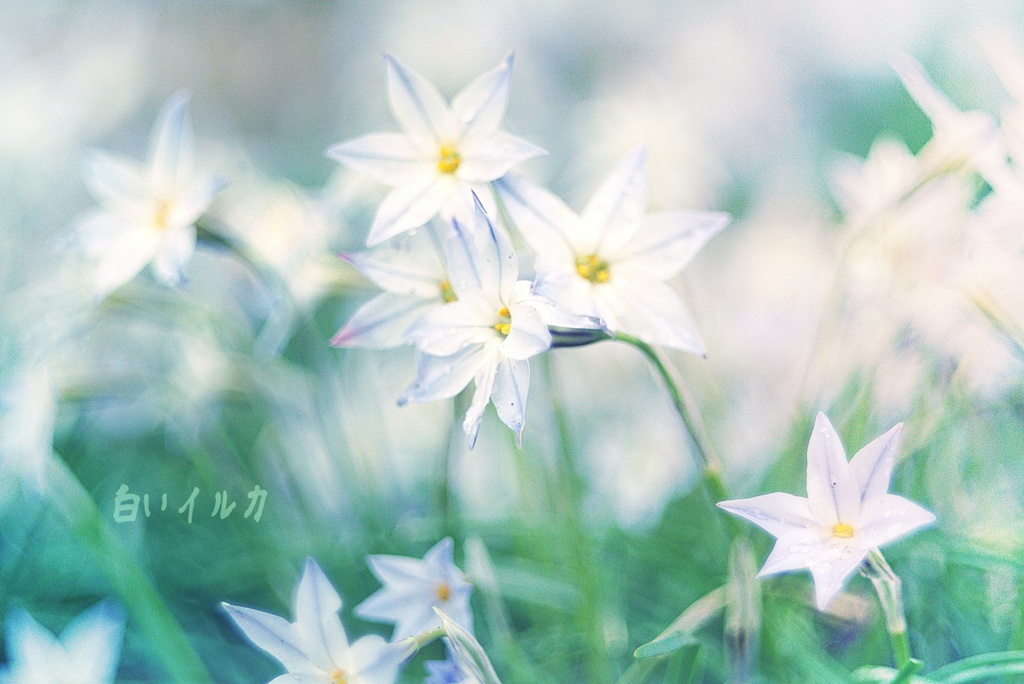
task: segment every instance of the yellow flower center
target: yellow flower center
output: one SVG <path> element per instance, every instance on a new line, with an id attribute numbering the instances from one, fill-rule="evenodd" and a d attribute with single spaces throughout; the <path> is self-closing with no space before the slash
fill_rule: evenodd
<path id="1" fill-rule="evenodd" d="M 446 582 L 442 582 L 437 586 L 436 593 L 436 597 L 438 601 L 443 602 L 447 602 L 450 597 L 450 587 Z"/>
<path id="2" fill-rule="evenodd" d="M 594 283 L 607 283 L 610 278 L 609 262 L 600 259 L 595 255 L 577 257 L 575 264 L 577 273 L 583 278 Z"/>
<path id="3" fill-rule="evenodd" d="M 445 174 L 454 174 L 460 165 L 461 160 L 457 150 L 453 145 L 441 145 L 438 164 L 439 171 Z"/>
<path id="4" fill-rule="evenodd" d="M 832 527 L 832 535 L 839 538 L 848 539 L 853 537 L 855 533 L 854 528 L 846 523 L 840 522 Z"/>
<path id="5" fill-rule="evenodd" d="M 332 684 L 348 684 L 348 679 L 346 674 L 343 670 L 339 668 L 335 668 L 330 674 Z"/>
<path id="6" fill-rule="evenodd" d="M 439 283 L 442 299 L 446 303 L 457 301 L 457 297 L 449 281 L 446 278 Z"/>
<path id="7" fill-rule="evenodd" d="M 496 331 L 498 331 L 501 335 L 506 336 L 510 333 L 511 328 L 510 323 L 510 310 L 506 307 L 504 307 L 498 311 L 498 315 L 501 320 L 493 326 Z"/>
<path id="8" fill-rule="evenodd" d="M 170 216 L 172 208 L 170 202 L 166 201 L 162 201 L 158 204 L 154 219 L 154 223 L 158 231 L 162 231 L 166 229 Z"/>

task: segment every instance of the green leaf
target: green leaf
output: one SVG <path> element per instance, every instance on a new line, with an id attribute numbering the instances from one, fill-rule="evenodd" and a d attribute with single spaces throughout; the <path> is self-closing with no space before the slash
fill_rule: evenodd
<path id="1" fill-rule="evenodd" d="M 695 643 L 695 632 L 705 623 L 724 609 L 728 597 L 725 587 L 720 587 L 694 602 L 654 640 L 637 648 L 633 655 L 640 660 L 665 656 L 685 646 Z"/>
<path id="2" fill-rule="evenodd" d="M 1024 674 L 1024 651 L 1007 651 L 984 654 L 969 657 L 942 667 L 930 673 L 929 677 L 944 684 L 961 684 L 978 681 L 989 678 L 1014 674 Z"/>
<path id="3" fill-rule="evenodd" d="M 452 620 L 442 611 L 434 607 L 435 612 L 441 617 L 442 626 L 448 638 L 456 660 L 465 673 L 476 679 L 482 684 L 501 684 L 499 679 L 488 657 L 479 643 L 470 633 Z"/>

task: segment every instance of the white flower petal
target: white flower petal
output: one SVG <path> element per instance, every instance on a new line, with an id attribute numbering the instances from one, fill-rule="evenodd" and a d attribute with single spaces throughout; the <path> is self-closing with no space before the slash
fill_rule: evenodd
<path id="1" fill-rule="evenodd" d="M 161 244 L 153 259 L 153 268 L 158 280 L 173 286 L 180 286 L 184 281 L 184 268 L 194 255 L 197 236 L 196 229 L 192 226 L 187 226 L 182 228 L 166 231 Z"/>
<path id="2" fill-rule="evenodd" d="M 810 509 L 815 518 L 824 526 L 831 526 L 837 523 L 856 524 L 860 514 L 860 491 L 847 459 L 840 439 L 831 423 L 824 413 L 818 412 L 807 449 L 807 490 Z"/>
<path id="3" fill-rule="evenodd" d="M 445 357 L 454 354 L 467 347 L 491 342 L 498 338 L 498 332 L 494 330 L 492 321 L 497 321 L 497 312 L 490 312 L 480 300 L 468 300 L 464 299 L 431 308 L 407 331 L 407 339 L 414 344 L 421 352 L 434 356 Z"/>
<path id="4" fill-rule="evenodd" d="M 499 346 L 503 355 L 511 359 L 523 360 L 547 350 L 551 344 L 551 336 L 547 326 L 535 306 L 529 303 L 523 303 L 510 306 L 511 323 L 509 333 Z"/>
<path id="5" fill-rule="evenodd" d="M 705 350 L 694 320 L 674 290 L 666 283 L 655 281 L 633 282 L 624 287 L 617 287 L 614 283 L 592 288 L 596 312 L 610 328 L 633 335 L 650 344 L 675 348 L 704 356 Z"/>
<path id="6" fill-rule="evenodd" d="M 487 363 L 481 366 L 474 378 L 475 389 L 471 402 L 463 421 L 463 430 L 467 436 L 468 446 L 471 450 L 475 445 L 480 425 L 487 406 L 492 396 L 492 392 L 495 380 L 495 375 L 499 362 L 499 354 L 492 354 Z"/>
<path id="7" fill-rule="evenodd" d="M 270 684 L 327 684 L 327 680 L 324 673 L 319 672 L 315 673 L 287 673 L 275 678 L 268 683 Z"/>
<path id="8" fill-rule="evenodd" d="M 459 138 L 463 137 L 470 131 L 494 131 L 500 125 L 506 111 L 513 58 L 510 52 L 498 67 L 479 76 L 459 92 L 452 100 L 451 110 L 457 124 L 460 128 Z"/>
<path id="9" fill-rule="evenodd" d="M 446 272 L 437 250 L 425 239 L 417 239 L 421 233 L 427 233 L 429 229 L 418 233 L 399 247 L 378 249 L 368 252 L 340 254 L 341 258 L 349 263 L 380 288 L 394 294 L 412 295 L 425 299 L 441 296 L 441 282 L 447 279 Z"/>
<path id="10" fill-rule="evenodd" d="M 780 536 L 757 576 L 762 577 L 788 571 L 806 568 L 813 564 L 823 554 L 823 547 L 818 529 L 799 529 L 793 528 Z"/>
<path id="11" fill-rule="evenodd" d="M 110 603 L 102 602 L 76 617 L 62 632 L 61 639 L 68 657 L 68 665 L 69 669 L 80 674 L 83 680 L 98 683 L 114 681 L 119 660 L 125 623 L 122 612 Z"/>
<path id="12" fill-rule="evenodd" d="M 337 347 L 359 347 L 379 349 L 386 349 L 408 344 L 406 334 L 422 315 L 432 307 L 441 306 L 441 300 L 426 300 L 416 297 L 386 293 L 382 293 L 369 301 L 357 310 L 341 330 L 331 339 L 330 344 Z"/>
<path id="13" fill-rule="evenodd" d="M 484 344 L 464 348 L 452 356 L 442 357 L 419 354 L 417 362 L 417 377 L 398 400 L 399 406 L 410 402 L 423 402 L 449 398 L 454 396 L 468 385 L 483 364 L 488 363 L 492 353 Z"/>
<path id="14" fill-rule="evenodd" d="M 499 417 L 503 423 L 516 433 L 517 446 L 521 447 L 522 435 L 525 425 L 525 412 L 530 380 L 530 369 L 528 361 L 505 358 L 498 364 L 491 397 Z"/>
<path id="15" fill-rule="evenodd" d="M 885 495 L 888 490 L 891 474 L 894 464 L 902 423 L 900 423 L 859 450 L 850 461 L 850 470 L 856 478 L 860 493 L 861 505 L 877 497 Z"/>
<path id="16" fill-rule="evenodd" d="M 171 96 L 162 108 L 154 126 L 149 164 L 152 182 L 158 193 L 163 194 L 171 192 L 190 180 L 193 172 L 193 155 L 194 137 L 188 113 L 189 94 L 185 91 L 180 91 Z"/>
<path id="17" fill-rule="evenodd" d="M 511 168 L 517 164 L 528 159 L 546 154 L 545 150 L 504 131 L 492 131 L 488 132 L 473 132 L 460 142 L 458 150 L 462 159 L 456 172 L 458 178 L 469 181 L 490 182 L 503 176 Z"/>
<path id="18" fill-rule="evenodd" d="M 785 493 L 777 492 L 745 499 L 721 501 L 717 505 L 756 524 L 777 538 L 795 531 L 819 527 L 810 512 L 807 499 Z"/>
<path id="19" fill-rule="evenodd" d="M 419 227 L 425 224 L 436 215 L 458 189 L 457 182 L 450 176 L 432 172 L 415 176 L 402 185 L 395 188 L 387 195 L 379 208 L 367 239 L 367 246 L 372 247 L 400 234 Z"/>
<path id="20" fill-rule="evenodd" d="M 56 638 L 50 632 L 35 621 L 28 612 L 22 609 L 14 609 L 8 614 L 6 626 L 6 640 L 8 661 L 15 667 L 15 671 L 24 674 L 31 672 L 43 673 L 38 679 L 42 681 L 51 664 L 59 661 L 64 657 L 63 648 Z M 29 682 L 35 680 L 26 677 Z"/>
<path id="21" fill-rule="evenodd" d="M 148 214 L 153 202 L 152 193 L 145 180 L 142 168 L 132 160 L 120 156 L 97 150 L 88 150 L 84 156 L 82 164 L 83 179 L 90 193 L 104 208 L 120 216 L 140 218 Z"/>
<path id="22" fill-rule="evenodd" d="M 814 579 L 816 604 L 819 610 L 824 610 L 835 595 L 843 588 L 849 577 L 857 568 L 865 558 L 867 552 L 848 545 L 841 554 L 831 554 L 828 559 L 817 562 L 808 567 Z"/>
<path id="23" fill-rule="evenodd" d="M 614 274 L 643 275 L 652 279 L 667 280 L 680 272 L 700 249 L 730 221 L 730 215 L 719 212 L 685 212 L 679 211 L 649 215 L 638 225 L 639 229 L 621 245 L 613 244 L 612 235 L 606 241 L 601 254 L 609 261 L 613 261 Z"/>
<path id="24" fill-rule="evenodd" d="M 450 568 L 454 567 L 454 541 L 452 537 L 445 537 L 427 551 L 421 562 L 440 576 Z"/>
<path id="25" fill-rule="evenodd" d="M 542 255 L 550 260 L 571 262 L 576 258 L 577 248 L 582 239 L 580 235 L 580 219 L 564 202 L 546 190 L 514 174 L 507 174 L 494 183 L 514 224 L 522 236 L 538 255 Z"/>
<path id="26" fill-rule="evenodd" d="M 518 261 L 510 240 L 487 217 L 481 205 L 477 203 L 473 224 L 467 226 L 454 219 L 446 240 L 446 251 L 449 273 L 453 290 L 460 299 L 479 296 L 495 307 L 495 313 L 508 302 L 514 284 L 518 277 Z"/>
<path id="27" fill-rule="evenodd" d="M 312 558 L 308 558 L 296 594 L 295 602 L 296 630 L 300 636 L 311 661 L 322 669 L 329 672 L 337 664 L 344 661 L 348 646 L 348 642 L 338 614 L 342 606 L 340 597 L 321 569 Z"/>
<path id="28" fill-rule="evenodd" d="M 457 130 L 447 104 L 434 85 L 420 75 L 401 64 L 394 56 L 387 54 L 385 58 L 387 65 L 388 95 L 392 112 L 403 130 L 421 153 L 436 155 L 442 145 L 456 141 Z"/>
<path id="29" fill-rule="evenodd" d="M 615 240 L 616 233 L 632 234 L 644 216 L 647 200 L 647 185 L 645 169 L 646 149 L 640 146 L 627 154 L 612 170 L 609 175 L 593 195 L 580 216 L 586 232 L 586 243 L 577 245 L 578 252 L 584 255 L 601 254 L 605 239 Z"/>
<path id="30" fill-rule="evenodd" d="M 106 252 L 102 254 L 96 268 L 94 290 L 97 299 L 102 299 L 135 276 L 152 260 L 160 246 L 161 236 L 153 231 L 143 230 L 134 230 L 126 233 L 117 243 L 111 244 Z"/>
<path id="31" fill-rule="evenodd" d="M 357 640 L 351 645 L 348 662 L 352 670 L 352 682 L 360 684 L 393 684 L 397 678 L 398 670 L 408 655 L 401 645 L 387 642 L 378 635 L 368 635 Z"/>
<path id="32" fill-rule="evenodd" d="M 371 134 L 338 144 L 327 151 L 328 156 L 363 174 L 381 183 L 392 186 L 399 185 L 418 172 L 433 172 L 436 168 L 436 160 L 426 156 L 415 147 L 407 136 L 400 134 Z"/>
<path id="33" fill-rule="evenodd" d="M 208 209 L 214 198 L 227 184 L 227 180 L 219 176 L 210 175 L 197 178 L 186 188 L 173 205 L 167 224 L 169 228 L 188 226 L 194 225 L 201 215 Z"/>
<path id="34" fill-rule="evenodd" d="M 879 547 L 904 535 L 917 528 L 934 522 L 935 515 L 917 504 L 898 495 L 885 494 L 872 500 L 862 516 L 861 523 L 857 531 L 863 546 L 868 549 Z"/>
<path id="35" fill-rule="evenodd" d="M 231 617 L 239 628 L 251 642 L 281 662 L 292 673 L 314 673 L 320 670 L 307 653 L 301 636 L 293 625 L 281 617 L 253 609 L 222 603 L 222 607 Z"/>

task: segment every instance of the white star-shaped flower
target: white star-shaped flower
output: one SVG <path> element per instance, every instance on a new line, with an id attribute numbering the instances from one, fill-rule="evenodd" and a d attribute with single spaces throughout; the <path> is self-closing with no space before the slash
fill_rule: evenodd
<path id="1" fill-rule="evenodd" d="M 363 253 L 341 254 L 343 258 L 384 291 L 364 304 L 331 340 L 332 346 L 345 347 L 390 348 L 409 343 L 405 335 L 415 322 L 428 311 L 455 300 L 456 296 L 451 286 L 442 252 L 432 225 L 396 245 Z"/>
<path id="2" fill-rule="evenodd" d="M 408 654 L 404 647 L 388 643 L 376 635 L 364 636 L 350 645 L 338 615 L 342 602 L 336 591 L 314 560 L 308 558 L 295 595 L 295 622 L 291 623 L 280 617 L 256 610 L 223 603 L 223 607 L 250 641 L 280 661 L 289 672 L 272 680 L 271 684 L 298 682 L 305 684 L 391 684 L 395 681 L 400 664 Z"/>
<path id="3" fill-rule="evenodd" d="M 577 314 L 602 318 L 609 329 L 629 334 L 649 343 L 704 354 L 704 347 L 692 317 L 668 282 L 685 267 L 702 246 L 731 220 L 727 214 L 716 212 L 668 212 L 646 215 L 645 149 L 637 148 L 618 163 L 579 215 L 548 191 L 510 174 L 495 184 L 516 226 L 537 255 L 535 291 Z"/>
<path id="4" fill-rule="evenodd" d="M 422 560 L 394 555 L 371 555 L 366 560 L 374 575 L 384 586 L 356 607 L 353 613 L 364 619 L 394 623 L 396 627 L 391 641 L 397 641 L 441 626 L 441 620 L 433 609 L 439 608 L 466 629 L 472 630 L 472 613 L 469 601 L 473 587 L 455 564 L 453 555 L 454 541 L 450 538 L 445 538 L 429 550 Z"/>
<path id="5" fill-rule="evenodd" d="M 82 613 L 69 623 L 58 639 L 23 610 L 14 610 L 7 619 L 6 640 L 9 663 L 4 669 L 0 669 L 0 684 L 102 684 L 114 682 L 124 629 L 124 620 L 119 610 L 104 602 Z"/>
<path id="6" fill-rule="evenodd" d="M 196 241 L 195 223 L 225 183 L 219 176 L 195 174 L 193 163 L 193 135 L 188 114 L 188 95 L 179 92 L 165 104 L 155 124 L 148 163 L 145 168 L 130 159 L 96 150 L 88 151 L 84 162 L 83 175 L 88 189 L 101 207 L 84 217 L 77 226 L 79 243 L 89 256 L 98 260 L 94 288 L 97 298 L 102 298 L 138 274 L 150 262 L 156 277 L 163 282 L 177 286 L 183 281 L 183 269 L 194 253 Z"/>
<path id="7" fill-rule="evenodd" d="M 455 219 L 445 241 L 450 285 L 456 300 L 422 314 L 406 335 L 419 348 L 417 378 L 400 398 L 399 403 L 431 401 L 453 397 L 473 380 L 476 389 L 462 426 L 473 447 L 487 403 L 493 403 L 501 420 L 517 434 L 517 442 L 521 442 L 530 377 L 528 358 L 549 349 L 552 339 L 547 325 L 588 328 L 599 328 L 601 322 L 572 315 L 561 310 L 545 298 L 533 294 L 531 282 L 518 279 L 518 259 L 509 240 L 488 218 L 477 199 L 473 226 L 465 226 Z"/>
<path id="8" fill-rule="evenodd" d="M 499 130 L 506 108 L 512 61 L 511 54 L 495 69 L 480 76 L 458 93 L 449 106 L 434 86 L 420 75 L 408 69 L 390 55 L 386 55 L 390 107 L 402 130 L 403 134 L 372 134 L 342 143 L 327 151 L 332 158 L 393 188 L 379 208 L 367 240 L 368 246 L 374 246 L 394 236 L 421 226 L 440 213 L 445 220 L 471 207 L 468 203 L 471 189 L 486 197 L 486 184 L 502 176 L 515 164 L 546 152 L 526 141 Z"/>
<path id="9" fill-rule="evenodd" d="M 864 447 L 848 462 L 838 434 L 826 416 L 818 413 L 807 451 L 807 499 L 781 492 L 739 500 L 721 501 L 719 506 L 758 525 L 777 538 L 774 548 L 759 573 L 759 577 L 797 569 L 808 568 L 814 579 L 817 606 L 823 610 L 871 550 L 886 544 L 935 519 L 933 514 L 905 498 L 887 493 L 902 423 L 897 425 Z"/>

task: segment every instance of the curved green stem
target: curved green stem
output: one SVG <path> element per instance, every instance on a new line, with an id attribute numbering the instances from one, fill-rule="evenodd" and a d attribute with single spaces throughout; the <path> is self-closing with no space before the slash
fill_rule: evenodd
<path id="1" fill-rule="evenodd" d="M 650 361 L 661 377 L 665 384 L 676 411 L 680 416 L 692 440 L 706 490 L 712 501 L 716 503 L 729 498 L 721 474 L 722 469 L 721 461 L 707 437 L 705 427 L 695 400 L 686 388 L 674 367 L 669 363 L 657 349 L 637 338 L 619 331 L 614 338 L 635 347 Z"/>

